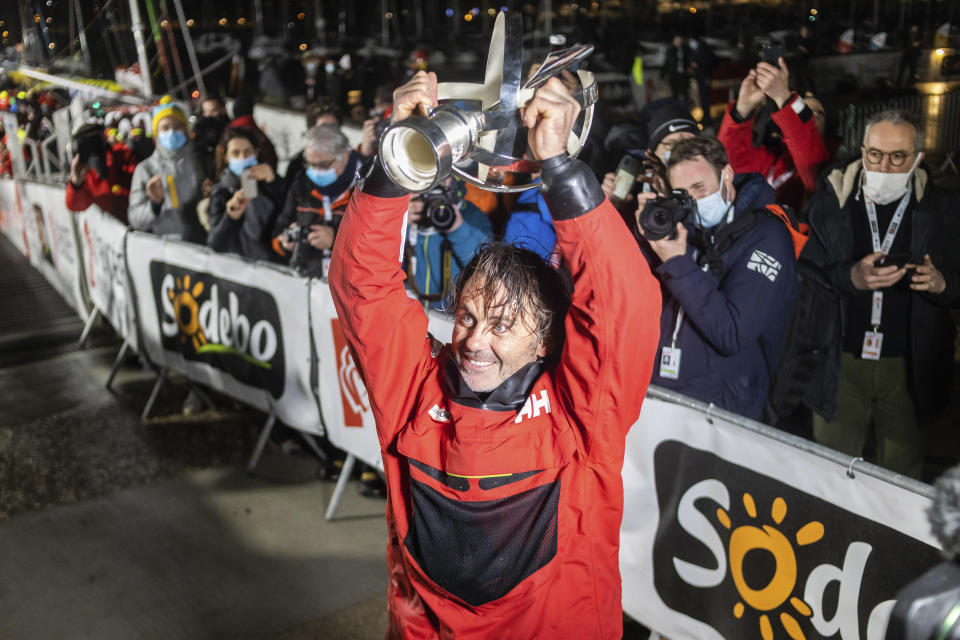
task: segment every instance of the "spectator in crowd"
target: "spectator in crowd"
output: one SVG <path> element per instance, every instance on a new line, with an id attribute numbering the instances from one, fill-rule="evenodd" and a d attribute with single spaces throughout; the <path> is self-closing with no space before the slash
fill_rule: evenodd
<path id="1" fill-rule="evenodd" d="M 66 205 L 69 210 L 80 212 L 94 204 L 123 222 L 127 222 L 131 180 L 138 162 L 134 154 L 128 147 L 118 143 L 107 145 L 103 128 L 97 124 L 90 123 L 81 126 L 74 135 L 75 153 L 70 164 L 70 174 L 66 189 Z"/>
<path id="2" fill-rule="evenodd" d="M 506 243 L 532 251 L 546 261 L 550 261 L 555 247 L 557 237 L 551 214 L 542 193 L 539 188 L 532 188 L 521 193 L 509 214 L 506 223 L 503 240 Z"/>
<path id="3" fill-rule="evenodd" d="M 339 224 L 354 184 L 363 156 L 349 148 L 349 143 L 338 127 L 320 124 L 307 131 L 305 138 L 304 158 L 307 168 L 292 179 L 285 203 L 274 229 L 273 248 L 297 270 L 308 275 L 319 276 L 324 275 Z"/>
<path id="4" fill-rule="evenodd" d="M 201 117 L 208 118 L 220 118 L 227 119 L 228 115 L 224 101 L 219 96 L 211 95 L 205 97 L 201 102 Z"/>
<path id="5" fill-rule="evenodd" d="M 671 47 L 667 50 L 661 72 L 661 78 L 668 78 L 673 97 L 687 103 L 688 99 L 689 82 L 692 60 L 691 52 L 682 35 L 675 35 Z"/>
<path id="6" fill-rule="evenodd" d="M 836 339 L 837 357 L 828 359 L 818 387 L 810 389 L 811 406 L 824 407 L 814 418 L 814 436 L 818 442 L 852 456 L 862 456 L 872 422 L 876 440 L 877 464 L 903 474 L 919 479 L 924 461 L 924 427 L 945 408 L 952 389 L 954 325 L 947 310 L 960 302 L 960 240 L 955 219 L 955 200 L 933 185 L 929 171 L 920 166 L 924 136 L 919 119 L 911 113 L 890 110 L 874 115 L 866 124 L 860 159 L 835 165 L 823 174 L 807 211 L 812 234 L 803 255 L 822 267 L 843 299 L 843 334 Z M 890 256 L 892 264 L 884 264 L 884 256 Z"/>
<path id="7" fill-rule="evenodd" d="M 234 101 L 232 107 L 233 119 L 228 126 L 245 128 L 253 133 L 257 141 L 261 159 L 268 164 L 276 172 L 278 164 L 278 158 L 275 147 L 270 139 L 260 128 L 253 119 L 253 100 L 248 96 L 239 96 Z"/>
<path id="8" fill-rule="evenodd" d="M 903 48 L 899 67 L 897 75 L 897 84 L 900 86 L 907 86 L 918 80 L 917 71 L 922 45 L 922 38 L 918 24 L 915 24 L 910 26 L 904 37 Z"/>
<path id="9" fill-rule="evenodd" d="M 815 54 L 815 41 L 807 25 L 801 25 L 799 32 L 799 40 L 797 44 L 797 50 L 794 57 L 793 66 L 794 85 L 797 92 L 801 95 L 807 95 L 808 92 L 815 92 L 815 85 L 809 69 L 809 58 Z"/>
<path id="10" fill-rule="evenodd" d="M 789 89 L 789 73 L 784 60 L 780 58 L 778 67 L 761 61 L 741 82 L 738 100 L 729 105 L 722 121 L 718 137 L 728 152 L 731 165 L 736 172 L 759 172 L 776 191 L 777 202 L 799 209 L 814 190 L 819 172 L 830 156 L 823 138 L 825 119 L 822 105 L 814 98 L 805 99 Z M 758 117 L 758 109 L 768 100 L 776 107 L 771 111 L 765 108 Z M 760 139 L 760 146 L 754 143 L 755 136 Z"/>
<path id="11" fill-rule="evenodd" d="M 415 287 L 418 298 L 436 308 L 443 308 L 447 295 L 460 272 L 473 256 L 480 245 L 492 241 L 493 233 L 489 219 L 475 205 L 465 200 L 466 190 L 463 183 L 449 176 L 440 188 L 411 198 L 408 211 L 408 236 L 407 259 L 408 283 Z M 448 228 L 438 229 L 427 207 L 431 207 L 441 214 L 441 224 L 452 212 L 453 222 Z"/>
<path id="12" fill-rule="evenodd" d="M 404 292 L 395 244 L 408 204 L 408 194 L 391 183 L 375 159 L 349 206 L 330 272 L 330 286 L 345 337 L 365 378 L 378 431 L 388 485 L 388 637 L 619 638 L 622 634 L 621 584 L 617 563 L 623 496 L 621 477 L 625 435 L 639 411 L 656 342 L 657 288 L 650 272 L 585 162 L 568 159 L 565 146 L 580 107 L 557 79 L 549 79 L 522 110 L 533 155 L 543 163 L 543 182 L 563 253 L 576 285 L 569 299 L 560 274 L 530 252 L 507 245 L 490 245 L 465 267 L 455 293 L 456 320 L 452 344 L 444 346 L 427 334 L 427 316 Z M 436 106 L 436 77 L 420 72 L 394 95 L 398 121 L 424 106 Z"/>
<path id="13" fill-rule="evenodd" d="M 687 107 L 681 102 L 671 98 L 665 98 L 649 104 L 644 110 L 647 116 L 646 129 L 646 149 L 641 151 L 642 155 L 647 156 L 653 155 L 661 163 L 666 166 L 671 156 L 672 149 L 680 142 L 700 135 L 700 128 Z M 626 213 L 628 218 L 632 216 L 633 209 L 627 206 L 636 199 L 631 192 L 622 202 L 614 194 L 616 183 L 616 174 L 611 172 L 604 175 L 602 188 L 611 201 L 622 213 Z M 664 193 L 667 185 L 652 184 L 659 175 L 656 171 L 647 171 L 651 164 L 648 160 L 644 165 L 645 169 L 636 176 L 637 181 L 643 183 L 642 192 L 654 191 Z"/>
<path id="14" fill-rule="evenodd" d="M 691 61 L 690 65 L 692 75 L 696 81 L 698 90 L 698 101 L 703 113 L 701 120 L 705 122 L 710 120 L 710 108 L 711 102 L 710 93 L 711 79 L 716 63 L 715 53 L 705 39 L 691 38 L 688 41 L 688 48 L 691 54 Z"/>
<path id="15" fill-rule="evenodd" d="M 772 375 L 777 365 L 784 329 L 796 291 L 796 259 L 791 237 L 784 222 L 770 215 L 749 216 L 772 202 L 772 190 L 758 174 L 735 175 L 720 141 L 707 137 L 697 137 L 675 144 L 668 163 L 668 178 L 674 189 L 685 189 L 697 203 L 689 226 L 678 222 L 675 235 L 649 241 L 646 256 L 660 281 L 663 298 L 658 362 L 651 382 L 750 418 L 761 420 Z M 656 193 L 639 194 L 640 210 Z M 753 220 L 747 227 L 739 220 Z M 649 235 L 640 224 L 641 235 Z"/>
<path id="16" fill-rule="evenodd" d="M 188 135 L 187 117 L 183 109 L 168 96 L 164 96 L 152 111 L 152 123 L 155 145 L 154 153 L 136 167 L 131 184 L 129 207 L 129 223 L 135 229 L 161 235 L 176 235 L 187 241 L 205 243 L 205 234 L 197 219 L 196 204 L 201 199 L 202 173 Z"/>
<path id="17" fill-rule="evenodd" d="M 339 107 L 333 101 L 326 98 L 322 98 L 308 105 L 306 112 L 306 124 L 308 130 L 319 125 L 328 125 L 336 127 L 342 126 L 342 119 Z M 288 188 L 292 185 L 294 180 L 304 168 L 303 150 L 301 150 L 289 161 L 285 176 Z"/>
<path id="18" fill-rule="evenodd" d="M 221 167 L 219 182 L 213 188 L 209 206 L 210 226 L 207 245 L 219 252 L 230 252 L 258 260 L 269 260 L 278 258 L 271 248 L 272 234 L 285 194 L 283 181 L 268 164 L 259 161 L 255 138 L 247 129 L 229 128 L 224 133 L 223 142 L 226 167 Z M 245 196 L 242 182 L 245 177 L 256 183 L 256 195 L 252 197 Z"/>

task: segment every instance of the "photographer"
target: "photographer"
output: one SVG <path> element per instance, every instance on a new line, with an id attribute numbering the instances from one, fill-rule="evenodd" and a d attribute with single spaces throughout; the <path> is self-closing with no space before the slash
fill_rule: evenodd
<path id="1" fill-rule="evenodd" d="M 760 172 L 776 191 L 777 201 L 799 209 L 814 191 L 819 171 L 831 156 L 823 140 L 825 121 L 823 106 L 814 98 L 803 98 L 789 89 L 789 72 L 781 56 L 776 64 L 761 61 L 742 81 L 737 101 L 728 105 L 717 137 L 727 149 L 731 165 L 738 172 Z"/>
<path id="2" fill-rule="evenodd" d="M 202 171 L 189 139 L 186 113 L 168 96 L 164 96 L 153 110 L 152 117 L 153 138 L 156 146 L 153 154 L 136 166 L 131 185 L 129 208 L 129 223 L 135 229 L 161 235 L 175 235 L 187 241 L 205 243 L 205 232 L 197 219 L 196 206 L 202 195 Z"/>
<path id="3" fill-rule="evenodd" d="M 210 228 L 207 245 L 219 252 L 231 252 L 250 258 L 262 260 L 276 260 L 276 255 L 271 249 L 272 232 L 283 200 L 284 188 L 283 180 L 277 176 L 269 165 L 259 161 L 256 141 L 253 135 L 245 129 L 229 128 L 224 132 L 224 166 L 220 166 L 220 179 L 213 189 L 210 200 Z"/>
<path id="4" fill-rule="evenodd" d="M 273 249 L 301 273 L 318 277 L 324 275 L 339 224 L 351 193 L 362 158 L 357 152 L 350 150 L 348 141 L 339 128 L 329 125 L 318 125 L 305 134 L 304 156 L 306 168 L 292 179 L 284 206 L 273 230 Z"/>
<path id="5" fill-rule="evenodd" d="M 771 202 L 772 191 L 758 174 L 734 175 L 722 145 L 714 138 L 696 137 L 676 144 L 669 159 L 667 176 L 673 188 L 686 190 L 690 198 L 671 216 L 654 217 L 656 193 L 639 194 L 638 225 L 649 246 L 648 259 L 661 283 L 663 296 L 658 361 L 654 368 L 653 383 L 756 420 L 761 419 L 771 378 L 779 357 L 783 331 L 796 290 L 795 255 L 791 237 L 784 222 L 766 214 L 763 208 Z M 752 216 L 758 209 L 764 213 Z"/>
<path id="6" fill-rule="evenodd" d="M 136 165 L 136 157 L 131 150 L 120 145 L 106 145 L 103 126 L 90 123 L 81 126 L 74 135 L 74 145 L 75 153 L 70 165 L 70 176 L 66 189 L 66 205 L 69 210 L 80 212 L 94 204 L 126 224 L 131 181 Z"/>
<path id="7" fill-rule="evenodd" d="M 479 246 L 492 240 L 493 234 L 489 219 L 476 206 L 465 200 L 466 190 L 462 182 L 449 177 L 440 187 L 411 199 L 408 211 L 407 273 L 419 299 L 437 308 L 442 307 L 444 299 L 461 270 L 470 260 Z"/>

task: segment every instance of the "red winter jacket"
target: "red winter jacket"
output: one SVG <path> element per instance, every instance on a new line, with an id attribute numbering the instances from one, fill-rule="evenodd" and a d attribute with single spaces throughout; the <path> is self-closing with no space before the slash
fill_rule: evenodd
<path id="1" fill-rule="evenodd" d="M 133 151 L 123 146 L 115 145 L 108 148 L 105 155 L 106 177 L 102 177 L 96 172 L 92 170 L 87 171 L 83 185 L 78 188 L 68 179 L 66 190 L 66 205 L 69 210 L 78 212 L 86 210 L 91 204 L 95 204 L 106 212 L 111 214 L 126 224 L 128 219 L 127 213 L 132 176 L 138 161 Z"/>
<path id="2" fill-rule="evenodd" d="M 621 582 L 618 565 L 619 533 L 623 508 L 622 468 L 626 433 L 637 417 L 651 374 L 658 337 L 660 289 L 618 213 L 604 197 L 586 165 L 571 160 L 562 178 L 544 170 L 545 194 L 555 218 L 559 249 L 572 274 L 575 288 L 565 324 L 566 338 L 559 362 L 522 387 L 526 403 L 518 410 L 492 410 L 463 403 L 445 376 L 451 350 L 429 338 L 423 307 L 404 292 L 404 272 L 399 261 L 408 197 L 386 198 L 356 190 L 340 229 L 328 278 L 343 329 L 365 381 L 376 420 L 388 487 L 387 520 L 389 638 L 618 639 L 622 636 Z M 498 394 L 513 377 L 490 395 Z"/>
<path id="3" fill-rule="evenodd" d="M 717 137 L 726 149 L 731 166 L 735 173 L 756 172 L 762 174 L 776 191 L 776 202 L 789 205 L 798 210 L 815 190 L 819 172 L 830 158 L 830 154 L 817 127 L 811 110 L 795 92 L 783 107 L 772 113 L 772 118 L 782 131 L 784 148 L 782 152 L 776 153 L 765 147 L 754 147 L 753 142 L 753 116 L 738 122 L 734 112 L 736 103 L 730 103 L 724 116 Z"/>

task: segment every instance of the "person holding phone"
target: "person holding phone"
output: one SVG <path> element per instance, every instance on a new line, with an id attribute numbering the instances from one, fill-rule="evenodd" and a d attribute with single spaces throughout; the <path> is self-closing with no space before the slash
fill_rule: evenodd
<path id="1" fill-rule="evenodd" d="M 820 382 L 809 391 L 807 405 L 818 408 L 813 427 L 816 441 L 851 456 L 862 456 L 872 423 L 876 440 L 876 463 L 904 475 L 920 479 L 924 461 L 924 427 L 946 407 L 951 391 L 955 329 L 948 310 L 960 303 L 960 237 L 950 196 L 935 186 L 928 171 L 922 165 L 924 132 L 916 115 L 892 110 L 877 114 L 867 121 L 860 158 L 835 165 L 824 173 L 806 211 L 811 231 L 803 256 L 821 267 L 841 296 L 843 312 L 842 334 L 836 337 L 834 352 L 815 378 Z"/>
<path id="2" fill-rule="evenodd" d="M 219 167 L 219 180 L 212 190 L 209 209 L 210 227 L 207 245 L 219 252 L 229 252 L 260 260 L 273 260 L 277 255 L 271 250 L 272 231 L 284 199 L 285 189 L 283 179 L 277 176 L 270 165 L 259 160 L 259 150 L 255 136 L 246 129 L 233 127 L 226 129 L 222 140 Z"/>
<path id="3" fill-rule="evenodd" d="M 782 55 L 782 46 L 764 49 L 761 61 L 747 75 L 741 83 L 737 100 L 729 104 L 721 123 L 718 138 L 727 150 L 731 164 L 736 172 L 759 172 L 776 191 L 777 202 L 799 209 L 815 190 L 818 173 L 831 156 L 823 140 L 825 118 L 822 104 L 811 96 L 803 97 L 790 89 L 790 74 Z"/>

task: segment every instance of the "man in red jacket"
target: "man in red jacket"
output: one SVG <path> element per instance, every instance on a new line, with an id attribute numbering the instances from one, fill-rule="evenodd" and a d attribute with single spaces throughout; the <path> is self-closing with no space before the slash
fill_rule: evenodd
<path id="1" fill-rule="evenodd" d="M 95 124 L 87 124 L 80 128 L 74 136 L 74 144 L 77 150 L 71 162 L 69 178 L 66 189 L 66 205 L 69 210 L 78 212 L 86 210 L 91 204 L 95 204 L 126 224 L 131 181 L 137 162 L 136 154 L 127 147 L 119 144 L 107 145 L 103 128 Z"/>
<path id="2" fill-rule="evenodd" d="M 542 190 L 555 222 L 558 248 L 573 280 L 569 303 L 560 276 L 532 252 L 500 244 L 481 251 L 464 270 L 454 295 L 455 322 L 452 343 L 444 346 L 427 334 L 427 318 L 420 304 L 405 294 L 400 256 L 409 194 L 388 180 L 378 159 L 373 160 L 352 196 L 334 251 L 329 280 L 343 330 L 365 380 L 376 420 L 388 487 L 389 638 L 618 639 L 622 636 L 621 582 L 618 565 L 619 533 L 623 507 L 622 470 L 626 433 L 637 417 L 651 375 L 658 334 L 660 291 L 631 235 L 586 164 L 566 157 L 566 142 L 580 108 L 558 79 L 551 79 L 521 111 L 532 153 L 542 163 Z M 394 93 L 395 121 L 436 103 L 436 75 L 421 72 Z"/>
<path id="3" fill-rule="evenodd" d="M 760 172 L 776 191 L 776 202 L 789 205 L 799 210 L 815 189 L 819 172 L 830 158 L 823 136 L 825 117 L 823 106 L 813 97 L 805 99 L 789 89 L 789 72 L 781 57 L 777 66 L 761 61 L 742 81 L 737 101 L 729 105 L 717 136 L 726 149 L 731 166 L 736 173 Z M 768 136 L 759 147 L 755 145 L 754 132 L 758 109 L 769 99 L 775 104 L 775 109 L 768 115 L 771 120 L 768 130 L 779 131 L 776 136 Z"/>

